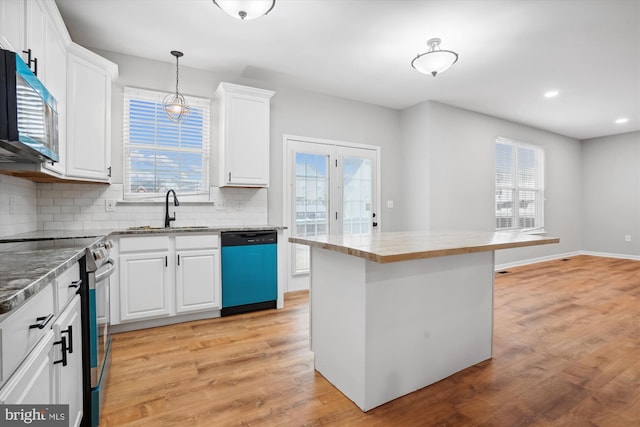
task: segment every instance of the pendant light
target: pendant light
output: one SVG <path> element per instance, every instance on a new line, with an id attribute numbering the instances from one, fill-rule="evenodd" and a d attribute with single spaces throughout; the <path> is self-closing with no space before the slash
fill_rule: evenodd
<path id="1" fill-rule="evenodd" d="M 183 53 L 179 51 L 171 51 L 170 54 L 176 57 L 176 87 L 175 94 L 170 94 L 165 97 L 163 102 L 165 111 L 171 121 L 178 122 L 184 118 L 188 117 L 190 110 L 183 95 L 179 93 L 178 85 L 179 81 L 179 63 L 178 65 L 179 58 L 183 56 Z"/>
<path id="2" fill-rule="evenodd" d="M 445 71 L 455 63 L 458 59 L 458 54 L 452 51 L 446 50 L 441 50 L 439 44 L 441 43 L 441 39 L 437 38 L 433 38 L 427 41 L 429 48 L 428 52 L 416 56 L 411 63 L 412 67 L 418 71 L 425 74 L 430 74 L 435 77 L 436 75 Z"/>
<path id="3" fill-rule="evenodd" d="M 250 20 L 258 18 L 267 14 L 275 7 L 275 0 L 213 0 L 213 3 L 226 13 L 234 18 L 242 20 Z"/>

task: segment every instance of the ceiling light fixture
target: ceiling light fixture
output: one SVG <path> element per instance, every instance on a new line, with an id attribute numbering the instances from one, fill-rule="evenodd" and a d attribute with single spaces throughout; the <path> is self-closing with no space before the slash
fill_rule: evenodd
<path id="1" fill-rule="evenodd" d="M 615 123 L 618 124 L 623 124 L 628 122 L 629 120 L 628 118 L 624 117 L 623 118 L 619 118 L 615 120 Z"/>
<path id="2" fill-rule="evenodd" d="M 213 3 L 226 13 L 234 18 L 242 20 L 250 20 L 258 18 L 267 14 L 275 7 L 275 0 L 213 0 Z"/>
<path id="3" fill-rule="evenodd" d="M 551 98 L 556 97 L 559 93 L 559 92 L 555 90 L 553 90 L 546 92 L 544 95 L 545 98 Z"/>
<path id="4" fill-rule="evenodd" d="M 442 39 L 438 38 L 433 38 L 427 41 L 429 48 L 428 52 L 422 54 L 418 54 L 411 62 L 412 67 L 423 74 L 430 74 L 435 77 L 436 75 L 445 71 L 455 63 L 458 59 L 458 54 L 452 51 L 446 50 L 441 50 L 439 45 Z"/>
<path id="5" fill-rule="evenodd" d="M 165 111 L 171 121 L 178 122 L 182 119 L 188 117 L 190 110 L 183 95 L 179 93 L 178 85 L 179 83 L 179 63 L 178 65 L 179 58 L 183 56 L 183 53 L 179 51 L 171 51 L 170 54 L 176 57 L 176 87 L 175 94 L 170 94 L 165 97 L 163 102 Z"/>

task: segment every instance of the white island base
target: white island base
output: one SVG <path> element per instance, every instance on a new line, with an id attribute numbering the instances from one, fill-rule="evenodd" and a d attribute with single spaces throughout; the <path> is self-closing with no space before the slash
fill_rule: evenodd
<path id="1" fill-rule="evenodd" d="M 494 251 L 489 251 L 385 263 L 377 262 L 317 247 L 311 247 L 311 346 L 315 360 L 315 369 L 364 411 L 431 384 L 492 357 Z"/>

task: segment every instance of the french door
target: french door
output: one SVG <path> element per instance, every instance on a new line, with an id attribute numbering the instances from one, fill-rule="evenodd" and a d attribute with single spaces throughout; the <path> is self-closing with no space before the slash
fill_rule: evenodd
<path id="1" fill-rule="evenodd" d="M 358 234 L 374 232 L 379 222 L 378 213 L 378 174 L 378 147 L 350 144 L 342 142 L 290 137 L 285 137 L 287 148 L 285 194 L 288 224 L 290 235 L 305 237 L 326 236 L 332 234 Z M 309 247 L 305 245 L 288 245 L 290 250 L 290 264 L 289 290 L 306 289 L 309 285 L 310 254 Z"/>

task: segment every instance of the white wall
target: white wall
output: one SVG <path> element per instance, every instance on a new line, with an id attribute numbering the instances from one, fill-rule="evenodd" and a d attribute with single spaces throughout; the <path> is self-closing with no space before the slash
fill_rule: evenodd
<path id="1" fill-rule="evenodd" d="M 582 142 L 582 151 L 583 173 L 582 177 L 583 199 L 582 207 L 583 215 L 583 250 L 618 255 L 640 256 L 640 131 L 586 140 Z M 631 242 L 625 242 L 625 235 L 631 235 Z"/>
<path id="2" fill-rule="evenodd" d="M 425 102 L 401 111 L 401 145 L 402 160 L 400 196 L 399 202 L 395 204 L 395 208 L 401 213 L 401 230 L 430 230 L 430 195 L 431 179 L 429 174 L 431 153 L 430 154 L 428 121 L 429 113 L 429 103 Z"/>
<path id="3" fill-rule="evenodd" d="M 338 140 L 381 146 L 382 194 L 382 200 L 393 199 L 399 186 L 399 111 L 298 89 L 266 84 L 262 82 L 244 78 L 240 79 L 186 67 L 183 60 L 180 67 L 180 90 L 183 94 L 214 99 L 214 93 L 221 80 L 276 91 L 271 101 L 270 170 L 270 186 L 267 191 L 268 219 L 269 224 L 281 225 L 283 220 L 282 206 L 283 138 L 285 134 Z M 122 183 L 122 135 L 123 87 L 130 86 L 170 92 L 175 89 L 175 65 L 106 51 L 96 52 L 119 65 L 119 77 L 113 89 L 112 106 L 112 143 L 113 183 Z M 211 129 L 212 137 L 212 170 L 213 184 L 217 186 L 218 143 L 217 104 L 213 101 Z M 385 230 L 392 230 L 398 227 L 397 220 L 394 214 L 397 210 L 385 209 L 381 212 Z M 236 189 L 240 193 L 254 191 L 250 189 Z"/>
<path id="4" fill-rule="evenodd" d="M 545 228 L 549 234 L 560 238 L 561 244 L 500 251 L 496 252 L 496 264 L 518 263 L 518 261 L 574 252 L 581 249 L 581 144 L 577 140 L 482 114 L 429 101 L 427 106 L 416 106 L 403 114 L 403 123 L 411 129 L 403 129 L 404 135 L 415 135 L 402 141 L 405 154 L 421 153 L 421 157 L 427 157 L 421 167 L 414 164 L 405 169 L 406 182 L 410 183 L 404 196 L 407 219 L 406 223 L 415 229 L 424 223 L 425 203 L 428 207 L 429 228 L 433 230 L 459 229 L 492 231 L 495 227 L 494 210 L 494 146 L 496 137 L 500 136 L 542 146 L 546 157 L 546 183 Z M 428 203 L 421 199 L 424 183 L 428 183 Z M 420 138 L 419 133 L 427 134 Z"/>
<path id="5" fill-rule="evenodd" d="M 395 110 L 306 91 L 281 87 L 276 89 L 276 95 L 272 98 L 271 135 L 271 170 L 269 194 L 269 217 L 272 222 L 282 223 L 283 217 L 282 183 L 283 175 L 283 138 L 285 134 L 380 146 L 381 186 L 381 212 L 378 212 L 379 222 L 386 232 L 402 228 L 398 208 L 388 209 L 385 201 L 399 198 L 401 161 L 400 154 L 400 113 Z"/>
<path id="6" fill-rule="evenodd" d="M 638 132 L 579 142 L 571 138 L 435 102 L 425 102 L 400 112 L 395 110 L 303 90 L 271 85 L 245 78 L 236 79 L 181 65 L 180 90 L 186 94 L 214 99 L 214 92 L 221 80 L 277 91 L 272 101 L 270 177 L 271 185 L 268 190 L 242 189 L 212 189 L 216 205 L 180 205 L 177 225 L 226 225 L 233 222 L 282 224 L 283 135 L 288 134 L 381 146 L 382 196 L 381 223 L 386 231 L 428 229 L 470 229 L 493 230 L 494 167 L 493 160 L 495 137 L 501 136 L 539 145 L 545 149 L 547 164 L 546 230 L 561 238 L 561 244 L 497 252 L 496 263 L 501 264 L 574 252 L 580 250 L 632 255 L 640 254 L 640 137 Z M 163 223 L 164 208 L 162 204 L 118 205 L 113 213 L 104 212 L 105 199 L 119 199 L 122 191 L 122 92 L 125 85 L 170 92 L 174 90 L 175 68 L 174 63 L 153 61 L 112 52 L 98 51 L 101 55 L 119 64 L 120 76 L 113 89 L 112 122 L 112 147 L 113 185 L 38 184 L 0 174 L 0 194 L 5 202 L 0 205 L 0 236 L 41 229 L 106 228 Z M 212 111 L 212 172 L 217 169 L 217 107 L 214 101 Z M 8 201 L 10 195 L 16 202 L 11 213 Z M 394 200 L 395 208 L 387 208 L 386 200 Z M 626 234 L 632 235 L 632 242 L 623 242 Z M 616 211 L 616 220 L 611 222 L 609 214 Z"/>

